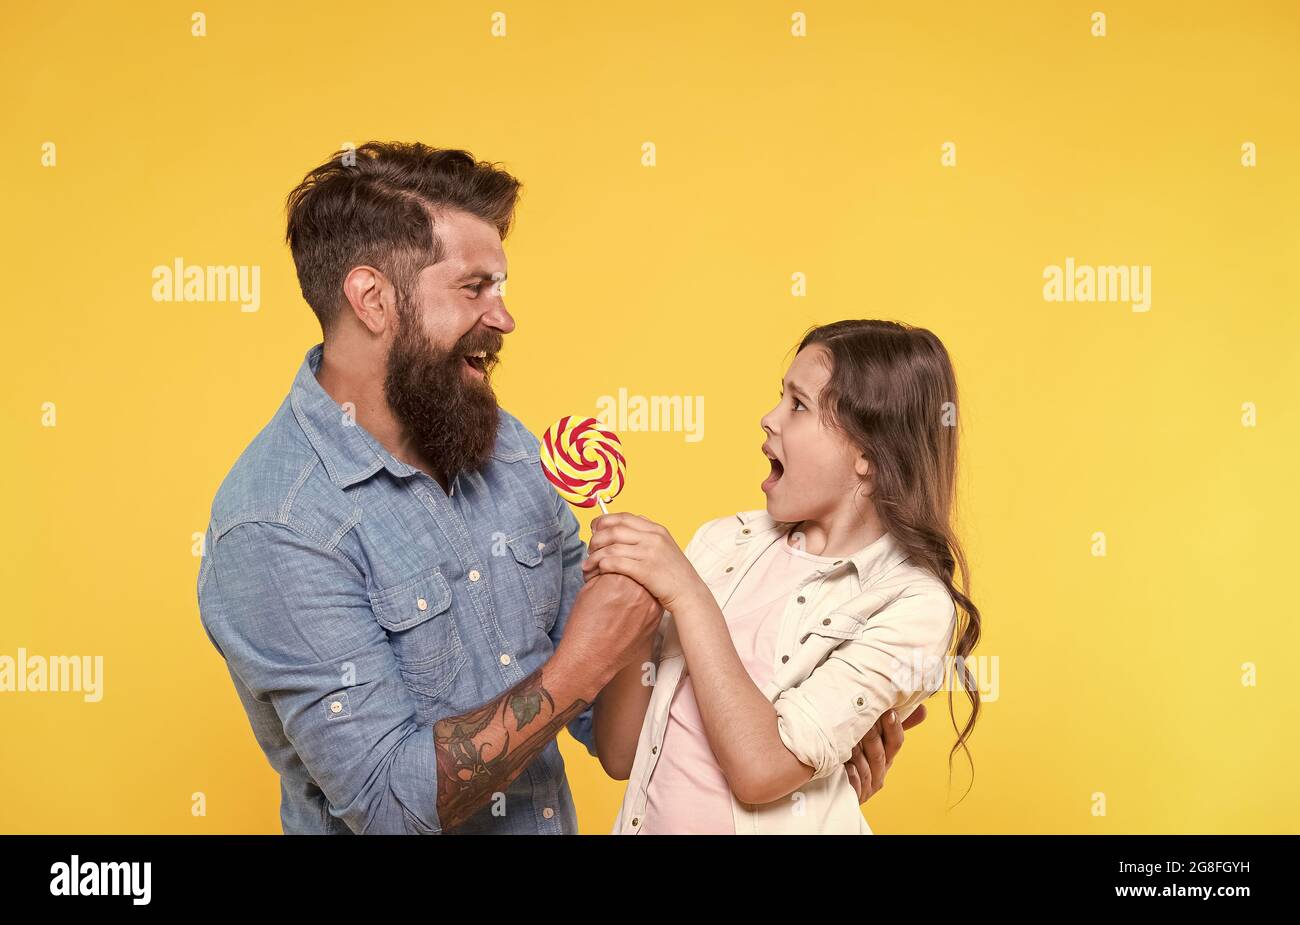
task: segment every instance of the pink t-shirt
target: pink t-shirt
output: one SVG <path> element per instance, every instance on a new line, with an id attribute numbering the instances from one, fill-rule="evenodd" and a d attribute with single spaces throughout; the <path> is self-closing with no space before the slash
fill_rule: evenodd
<path id="1" fill-rule="evenodd" d="M 642 834 L 735 834 L 730 790 L 709 743 L 689 672 L 681 678 L 671 703 L 659 757 L 647 786 L 647 800 L 642 827 Z M 773 543 L 753 565 L 723 611 L 734 644 L 748 674 L 760 688 L 771 680 L 776 643 L 784 611 L 791 593 L 808 574 L 836 563 L 838 559 L 810 554 L 791 546 L 785 538 Z"/>

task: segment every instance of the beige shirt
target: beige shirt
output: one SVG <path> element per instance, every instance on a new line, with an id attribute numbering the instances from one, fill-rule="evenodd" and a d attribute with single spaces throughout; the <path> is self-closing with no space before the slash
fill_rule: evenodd
<path id="1" fill-rule="evenodd" d="M 682 673 L 668 711 L 667 723 L 654 773 L 647 782 L 647 803 L 638 828 L 641 834 L 735 834 L 731 788 L 714 752 L 694 690 L 695 675 L 688 670 Z M 771 543 L 751 566 L 722 611 L 732 643 L 749 678 L 760 691 L 772 679 L 775 650 L 791 591 L 812 572 L 833 565 L 838 557 L 814 556 L 784 540 Z"/>
<path id="2" fill-rule="evenodd" d="M 844 766 L 854 746 L 886 710 L 896 709 L 900 722 L 942 685 L 956 622 L 956 607 L 944 584 L 927 571 L 913 565 L 889 533 L 856 553 L 812 572 L 790 592 L 773 656 L 772 679 L 761 689 L 776 711 L 780 739 L 796 758 L 813 769 L 812 779 L 789 796 L 761 806 L 731 798 L 736 834 L 871 834 Z M 723 608 L 761 554 L 774 542 L 784 541 L 792 525 L 776 522 L 762 509 L 707 522 L 696 533 L 684 552 Z M 646 808 L 647 788 L 658 760 L 673 696 L 687 667 L 671 613 L 665 613 L 660 627 L 654 689 L 642 727 L 628 786 L 612 833 L 638 834 Z"/>

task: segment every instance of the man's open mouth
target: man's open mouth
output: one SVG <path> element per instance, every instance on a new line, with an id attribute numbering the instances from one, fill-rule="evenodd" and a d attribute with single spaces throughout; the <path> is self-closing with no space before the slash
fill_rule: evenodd
<path id="1" fill-rule="evenodd" d="M 485 350 L 463 355 L 464 363 L 480 375 L 485 375 L 488 364 L 488 359 L 487 352 Z"/>

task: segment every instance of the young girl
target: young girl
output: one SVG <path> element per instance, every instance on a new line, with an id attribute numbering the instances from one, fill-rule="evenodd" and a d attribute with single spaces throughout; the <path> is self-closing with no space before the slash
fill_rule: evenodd
<path id="1" fill-rule="evenodd" d="M 666 529 L 643 517 L 619 513 L 595 518 L 584 573 L 621 573 L 645 585 L 666 610 L 655 642 L 607 685 L 595 702 L 594 721 L 598 750 L 607 773 L 630 782 L 613 832 L 628 834 L 870 833 L 845 765 L 854 746 L 886 712 L 900 722 L 941 685 L 950 660 L 972 702 L 972 714 L 949 755 L 964 744 L 979 712 L 978 694 L 963 661 L 980 638 L 979 610 L 952 582 L 957 568 L 969 588 L 965 558 L 951 528 L 957 448 L 955 376 L 945 348 L 932 332 L 887 321 L 853 320 L 818 327 L 806 334 L 782 384 L 781 402 L 761 420 L 771 472 L 762 483 L 767 508 L 704 523 L 682 553 Z M 959 626 L 958 605 L 968 618 Z"/>

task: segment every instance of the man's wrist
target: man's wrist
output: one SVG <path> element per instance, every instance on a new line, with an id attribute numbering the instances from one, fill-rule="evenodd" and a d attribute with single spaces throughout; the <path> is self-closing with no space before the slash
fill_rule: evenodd
<path id="1" fill-rule="evenodd" d="M 591 704 L 599 693 L 618 671 L 617 667 L 607 666 L 603 659 L 585 655 L 561 644 L 547 664 L 547 672 L 555 677 L 554 684 L 572 693 L 575 699 L 579 699 Z"/>

